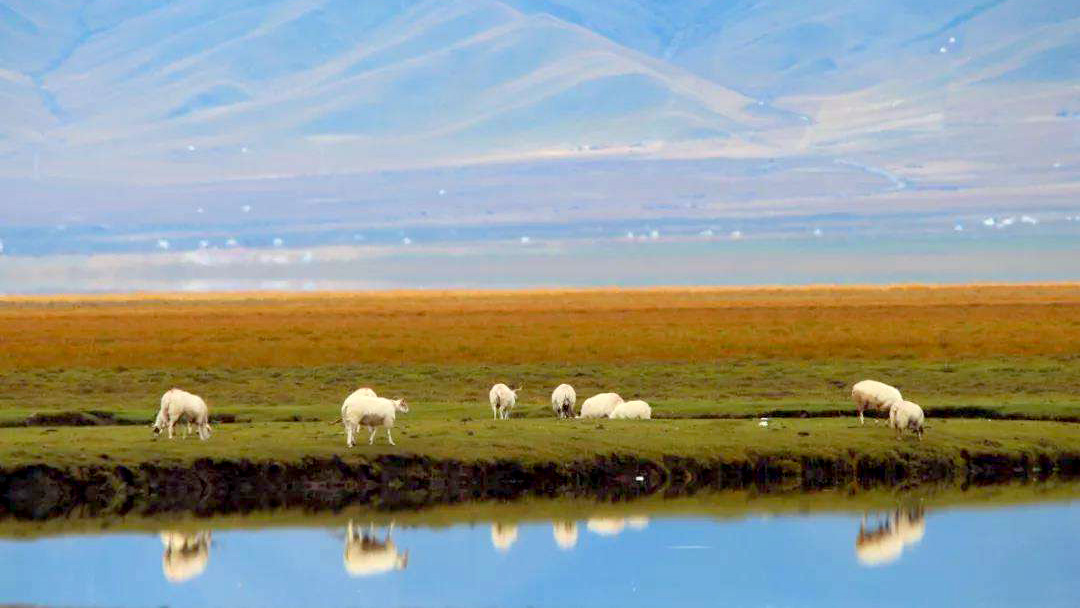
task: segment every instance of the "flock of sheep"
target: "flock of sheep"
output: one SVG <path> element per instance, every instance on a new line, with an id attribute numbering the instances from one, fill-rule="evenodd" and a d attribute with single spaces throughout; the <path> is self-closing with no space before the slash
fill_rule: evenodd
<path id="1" fill-rule="evenodd" d="M 364 387 L 355 391 L 346 398 L 341 407 L 340 421 L 344 424 L 347 447 L 353 447 L 361 425 L 369 430 L 369 444 L 373 444 L 377 430 L 385 427 L 390 445 L 395 445 L 391 433 L 398 414 L 410 411 L 405 399 L 390 399 L 378 397 L 372 389 Z M 864 410 L 888 412 L 890 425 L 900 438 L 904 430 L 911 430 L 921 441 L 923 433 L 925 416 L 919 405 L 903 399 L 898 389 L 875 380 L 863 380 L 853 385 L 852 398 L 856 405 L 860 424 L 864 424 Z M 553 392 L 551 398 L 552 408 L 557 418 L 651 419 L 651 407 L 643 400 L 624 401 L 617 393 L 611 392 L 597 394 L 583 401 L 579 413 L 575 414 L 577 396 L 573 386 L 561 383 Z M 201 440 L 210 438 L 210 431 L 208 407 L 201 397 L 173 387 L 162 396 L 160 409 L 152 428 L 155 434 L 166 432 L 169 439 L 173 438 L 175 425 L 182 420 L 187 422 L 186 438 L 194 424 Z M 517 402 L 517 392 L 522 388 L 510 389 L 506 384 L 498 383 L 489 390 L 489 399 L 494 419 L 508 419 Z"/>

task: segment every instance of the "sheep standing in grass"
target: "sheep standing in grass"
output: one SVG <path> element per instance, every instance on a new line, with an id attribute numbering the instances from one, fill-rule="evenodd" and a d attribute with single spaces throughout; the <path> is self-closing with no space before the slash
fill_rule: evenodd
<path id="1" fill-rule="evenodd" d="M 901 393 L 895 387 L 873 380 L 864 380 L 855 384 L 852 389 L 852 399 L 856 405 L 860 424 L 864 424 L 864 411 L 868 409 L 880 410 L 888 412 L 893 405 L 902 401 Z"/>
<path id="2" fill-rule="evenodd" d="M 644 401 L 638 399 L 618 404 L 608 416 L 613 419 L 651 419 L 651 407 Z"/>
<path id="3" fill-rule="evenodd" d="M 204 400 L 198 396 L 177 388 L 173 388 L 162 395 L 160 408 L 152 428 L 155 435 L 167 430 L 168 439 L 173 439 L 175 425 L 182 419 L 187 421 L 189 425 L 194 422 L 201 440 L 207 440 L 210 436 L 210 430 L 208 408 Z"/>
<path id="4" fill-rule="evenodd" d="M 918 436 L 919 440 L 922 440 L 925 418 L 924 413 L 921 407 L 913 402 L 904 400 L 890 409 L 889 427 L 896 430 L 898 440 L 902 437 L 903 430 L 908 429 Z"/>
<path id="5" fill-rule="evenodd" d="M 559 385 L 553 392 L 551 397 L 552 407 L 558 418 L 574 418 L 574 407 L 576 404 L 576 393 L 572 386 L 564 383 Z"/>
<path id="6" fill-rule="evenodd" d="M 489 399 L 493 412 L 493 419 L 510 419 L 511 410 L 515 407 L 517 393 L 522 387 L 513 390 L 503 383 L 497 383 L 489 390 Z"/>
<path id="7" fill-rule="evenodd" d="M 579 418 L 607 418 L 611 413 L 624 400 L 616 393 L 610 392 L 595 395 L 585 400 L 581 407 Z"/>
<path id="8" fill-rule="evenodd" d="M 355 438 L 360 426 L 366 426 L 370 432 L 369 444 L 373 444 L 375 435 L 379 428 L 386 428 L 389 444 L 396 445 L 392 438 L 391 429 L 394 425 L 397 412 L 406 413 L 410 410 L 404 399 L 394 400 L 353 394 L 346 399 L 342 407 L 342 421 L 345 428 L 347 446 L 352 448 L 355 444 Z"/>
<path id="9" fill-rule="evenodd" d="M 348 574 L 352 577 L 370 576 L 405 569 L 408 564 L 409 551 L 399 552 L 391 537 L 393 526 L 392 523 L 383 540 L 376 539 L 374 525 L 369 526 L 369 531 L 365 534 L 360 527 L 354 527 L 353 521 L 349 520 L 346 533 L 346 545 L 344 555 L 344 566 Z"/>
<path id="10" fill-rule="evenodd" d="M 377 397 L 376 393 L 373 389 L 366 387 L 362 387 L 350 394 L 343 403 L 341 409 L 341 414 L 342 418 L 338 420 L 344 420 L 346 405 L 352 397 Z"/>

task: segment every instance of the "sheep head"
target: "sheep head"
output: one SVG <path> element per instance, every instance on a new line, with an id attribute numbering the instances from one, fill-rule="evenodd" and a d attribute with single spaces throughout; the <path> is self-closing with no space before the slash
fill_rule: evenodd
<path id="1" fill-rule="evenodd" d="M 409 412 L 409 407 L 404 397 L 400 399 L 394 400 L 394 404 L 395 408 L 398 412 L 407 413 Z"/>

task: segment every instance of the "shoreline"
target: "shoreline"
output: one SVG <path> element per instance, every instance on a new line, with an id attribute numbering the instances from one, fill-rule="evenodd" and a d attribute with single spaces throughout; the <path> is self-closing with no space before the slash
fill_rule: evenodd
<path id="1" fill-rule="evenodd" d="M 655 459 L 622 453 L 566 462 L 539 461 L 530 463 L 510 459 L 462 461 L 406 453 L 354 460 L 310 457 L 295 461 L 201 458 L 187 465 L 142 462 L 136 465 L 106 464 L 57 467 L 38 463 L 0 470 L 0 519 L 41 521 L 78 515 L 96 517 L 190 513 L 200 517 L 285 508 L 337 511 L 358 504 L 384 510 L 414 509 L 472 501 L 570 497 L 619 502 L 648 496 L 679 497 L 710 491 L 752 489 L 762 493 L 784 490 L 810 491 L 839 488 L 914 487 L 925 484 L 986 485 L 1023 481 L 1070 480 L 1080 477 L 1080 450 L 1038 454 L 964 450 L 955 458 L 940 454 L 908 453 L 881 456 L 850 452 L 842 456 L 762 454 L 740 459 L 665 455 Z"/>

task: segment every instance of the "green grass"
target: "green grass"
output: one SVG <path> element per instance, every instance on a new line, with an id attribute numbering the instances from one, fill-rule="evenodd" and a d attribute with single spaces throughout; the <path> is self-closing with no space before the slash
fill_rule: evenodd
<path id="1" fill-rule="evenodd" d="M 984 406 L 1005 414 L 1020 414 L 1035 417 L 1080 416 L 1080 357 L 1076 358 L 1004 358 L 950 363 L 911 361 L 848 361 L 720 360 L 710 363 L 563 364 L 487 365 L 331 366 L 296 368 L 162 369 L 95 368 L 16 370 L 0 375 L 0 424 L 19 421 L 36 412 L 101 410 L 134 419 L 150 421 L 158 407 L 161 393 L 175 385 L 203 395 L 215 414 L 231 414 L 254 421 L 286 421 L 295 418 L 333 420 L 345 396 L 359 386 L 372 386 L 383 396 L 406 396 L 420 418 L 490 417 L 486 392 L 495 381 L 524 385 L 515 416 L 550 417 L 550 390 L 563 381 L 576 386 L 580 401 L 597 392 L 616 390 L 626 398 L 643 398 L 652 404 L 656 416 L 683 416 L 755 414 L 778 409 L 818 411 L 853 408 L 849 396 L 851 383 L 870 376 L 898 385 L 906 397 L 926 407 Z"/>
<path id="2" fill-rule="evenodd" d="M 932 420 L 924 442 L 907 436 L 898 442 L 886 425 L 871 423 L 861 428 L 854 419 L 775 419 L 768 428 L 760 428 L 755 420 L 660 420 L 644 421 L 517 419 L 496 422 L 485 418 L 426 417 L 418 406 L 416 414 L 402 414 L 394 433 L 398 446 L 388 446 L 382 431 L 375 446 L 345 447 L 341 426 L 324 423 L 267 423 L 217 425 L 211 441 L 153 439 L 148 428 L 139 426 L 111 427 L 0 428 L 0 461 L 7 466 L 32 463 L 71 466 L 94 464 L 187 463 L 199 458 L 271 460 L 296 463 L 306 457 L 370 458 L 382 454 L 414 454 L 446 459 L 473 460 L 513 459 L 525 463 L 560 462 L 616 453 L 657 459 L 665 455 L 711 459 L 738 460 L 769 455 L 781 458 L 816 456 L 845 459 L 853 455 L 887 458 L 918 454 L 960 461 L 962 452 L 1036 456 L 1080 452 L 1080 427 L 1074 424 L 1024 421 Z"/>

